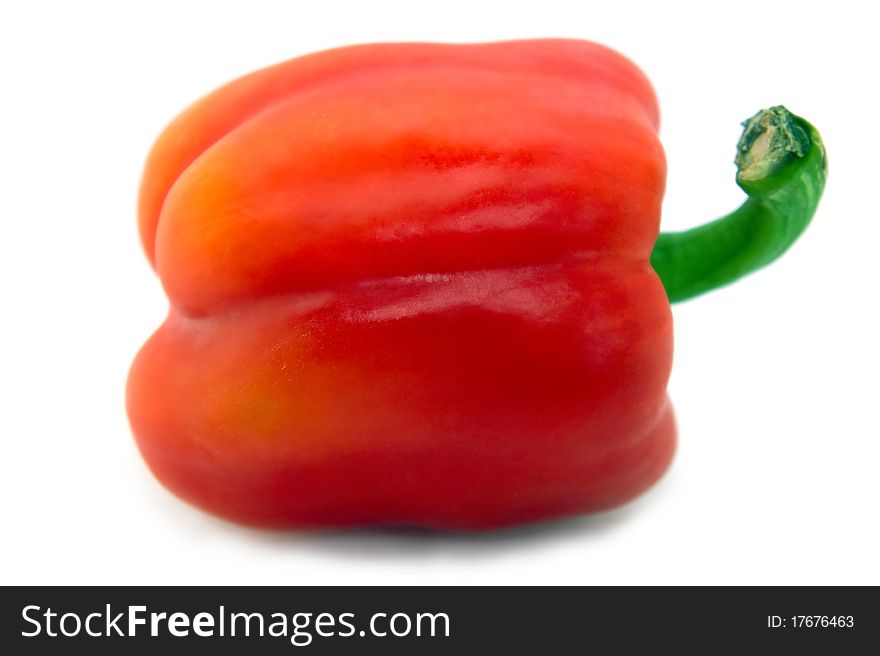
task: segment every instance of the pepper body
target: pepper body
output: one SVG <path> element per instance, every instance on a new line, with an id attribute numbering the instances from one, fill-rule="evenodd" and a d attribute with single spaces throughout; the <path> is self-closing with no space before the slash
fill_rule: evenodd
<path id="1" fill-rule="evenodd" d="M 614 507 L 636 496 L 658 479 L 672 458 L 676 430 L 666 391 L 672 356 L 671 312 L 664 288 L 648 261 L 658 234 L 665 173 L 656 102 L 648 81 L 627 59 L 597 44 L 562 39 L 473 45 L 401 44 L 353 47 L 302 57 L 237 80 L 195 104 L 166 129 L 149 157 L 142 185 L 139 217 L 144 247 L 171 301 L 168 318 L 138 354 L 130 375 L 126 402 L 137 443 L 152 471 L 171 491 L 207 511 L 244 524 L 282 528 L 370 525 L 411 525 L 451 529 L 491 528 Z"/>

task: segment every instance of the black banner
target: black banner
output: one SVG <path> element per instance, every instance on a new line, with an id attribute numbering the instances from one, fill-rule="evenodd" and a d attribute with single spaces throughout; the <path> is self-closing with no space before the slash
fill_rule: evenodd
<path id="1" fill-rule="evenodd" d="M 878 644 L 880 607 L 876 588 L 769 588 L 513 587 L 507 588 L 417 587 L 218 587 L 214 588 L 118 587 L 24 587 L 2 589 L 2 651 L 7 654 L 87 653 L 92 654 L 149 653 L 274 654 L 305 652 L 319 654 L 438 654 L 509 650 L 515 653 L 589 653 L 599 648 L 627 654 L 648 647 L 664 650 L 692 647 L 711 654 L 719 649 L 797 649 L 802 653 L 855 653 Z"/>

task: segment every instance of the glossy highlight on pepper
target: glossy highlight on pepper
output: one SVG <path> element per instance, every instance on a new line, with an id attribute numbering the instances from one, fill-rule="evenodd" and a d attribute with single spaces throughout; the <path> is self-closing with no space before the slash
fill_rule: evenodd
<path id="1" fill-rule="evenodd" d="M 171 123 L 150 152 L 141 188 L 139 219 L 144 248 L 170 299 L 169 317 L 137 355 L 128 380 L 127 407 L 137 443 L 152 472 L 170 491 L 208 512 L 248 525 L 277 528 L 407 525 L 446 529 L 486 529 L 611 508 L 638 496 L 664 473 L 673 455 L 677 431 L 665 390 L 672 362 L 672 323 L 668 297 L 677 301 L 672 272 L 658 278 L 651 257 L 670 272 L 692 269 L 682 285 L 688 297 L 766 264 L 776 253 L 702 286 L 698 282 L 725 266 L 722 248 L 698 269 L 686 232 L 665 250 L 657 240 L 666 164 L 658 136 L 658 107 L 649 82 L 631 62 L 601 45 L 572 40 L 538 40 L 471 45 L 385 44 L 350 47 L 304 56 L 241 78 L 200 100 Z M 746 228 L 741 241 L 759 249 L 764 237 Z M 800 164 L 783 155 L 766 177 Z"/>

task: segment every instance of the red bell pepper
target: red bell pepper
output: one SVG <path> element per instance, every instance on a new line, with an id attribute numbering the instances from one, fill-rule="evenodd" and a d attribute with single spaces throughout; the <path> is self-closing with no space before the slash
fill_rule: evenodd
<path id="1" fill-rule="evenodd" d="M 657 240 L 665 174 L 655 97 L 645 76 L 625 58 L 595 43 L 557 40 L 471 45 L 400 44 L 351 47 L 302 57 L 239 79 L 197 102 L 166 129 L 149 155 L 139 203 L 143 245 L 171 300 L 169 316 L 136 357 L 128 385 L 128 410 L 139 448 L 154 473 L 171 491 L 207 511 L 243 523 L 267 527 L 395 525 L 480 529 L 612 508 L 643 492 L 667 469 L 675 447 L 676 429 L 666 390 L 672 359 L 672 321 L 667 293 L 650 260 Z M 654 265 L 680 275 L 690 257 L 687 238 L 673 237 Z"/>

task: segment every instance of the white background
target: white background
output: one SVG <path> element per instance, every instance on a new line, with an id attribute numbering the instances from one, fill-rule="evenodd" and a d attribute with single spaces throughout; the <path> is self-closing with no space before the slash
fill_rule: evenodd
<path id="1" fill-rule="evenodd" d="M 747 2 L 698 4 L 602 2 L 256 2 L 5 2 L 0 13 L 0 282 L 0 359 L 2 462 L 2 583 L 219 584 L 517 584 L 879 584 L 880 457 L 877 291 L 880 212 L 876 18 L 868 15 L 872 3 Z M 633 58 L 651 78 L 660 98 L 669 169 L 663 228 L 681 229 L 723 214 L 741 201 L 732 163 L 740 122 L 760 108 L 782 102 L 820 128 L 830 155 L 830 183 L 812 227 L 780 262 L 737 285 L 675 308 L 676 358 L 670 388 L 680 423 L 680 449 L 671 471 L 649 494 L 617 512 L 484 535 L 442 535 L 360 532 L 270 534 L 244 529 L 210 518 L 174 499 L 155 482 L 137 454 L 124 411 L 124 383 L 134 352 L 163 319 L 167 303 L 136 239 L 135 199 L 144 156 L 164 124 L 195 98 L 242 73 L 309 51 L 358 42 L 397 40 L 476 41 L 563 35 L 600 41 Z"/>

